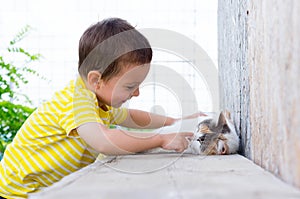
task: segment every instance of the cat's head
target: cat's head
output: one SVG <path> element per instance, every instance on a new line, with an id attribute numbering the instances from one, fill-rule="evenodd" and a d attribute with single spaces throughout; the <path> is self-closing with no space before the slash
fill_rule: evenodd
<path id="1" fill-rule="evenodd" d="M 199 153 L 203 155 L 221 155 L 237 153 L 239 145 L 239 139 L 236 132 L 234 125 L 230 117 L 230 111 L 222 111 L 219 116 L 217 123 L 212 119 L 206 119 L 199 123 L 197 129 L 196 136 L 195 140 L 199 143 L 195 143 L 198 147 Z"/>

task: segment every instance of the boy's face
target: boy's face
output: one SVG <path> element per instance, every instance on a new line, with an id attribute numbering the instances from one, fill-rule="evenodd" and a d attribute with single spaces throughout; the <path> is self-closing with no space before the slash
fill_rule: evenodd
<path id="1" fill-rule="evenodd" d="M 144 81 L 148 73 L 150 68 L 150 64 L 146 64 L 144 65 L 134 65 L 126 67 L 120 71 L 118 75 L 112 78 L 105 82 L 104 81 L 100 81 L 98 89 L 96 90 L 96 94 L 99 102 L 116 108 L 120 107 L 121 105 L 134 96 L 139 96 L 139 88 L 140 84 Z"/>

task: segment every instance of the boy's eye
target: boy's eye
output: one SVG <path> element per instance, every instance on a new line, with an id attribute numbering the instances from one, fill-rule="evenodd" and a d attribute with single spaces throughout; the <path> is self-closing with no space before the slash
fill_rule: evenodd
<path id="1" fill-rule="evenodd" d="M 129 90 L 131 90 L 135 88 L 135 86 L 127 86 L 126 88 Z"/>

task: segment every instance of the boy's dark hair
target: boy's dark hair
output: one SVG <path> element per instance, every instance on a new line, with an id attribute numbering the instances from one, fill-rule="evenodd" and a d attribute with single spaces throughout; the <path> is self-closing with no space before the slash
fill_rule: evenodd
<path id="1" fill-rule="evenodd" d="M 150 63 L 152 59 L 152 49 L 147 39 L 126 21 L 118 18 L 108 18 L 89 27 L 83 34 L 79 42 L 79 62 L 78 71 L 82 78 L 86 79 L 89 71 L 96 70 L 101 73 L 101 79 L 107 81 L 112 77 L 116 75 L 121 71 L 122 67 L 126 67 L 130 64 L 136 64 L 140 65 Z"/>

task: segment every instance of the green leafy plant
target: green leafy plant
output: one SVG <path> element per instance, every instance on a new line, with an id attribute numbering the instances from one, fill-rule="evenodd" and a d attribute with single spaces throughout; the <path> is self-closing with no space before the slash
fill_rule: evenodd
<path id="1" fill-rule="evenodd" d="M 25 38 L 32 28 L 28 24 L 9 42 L 9 46 L 7 47 L 7 51 L 15 57 L 22 59 L 22 63 L 20 63 L 20 66 L 16 66 L 15 61 L 8 61 L 4 59 L 3 55 L 0 56 L 0 66 L 1 70 L 0 83 L 0 100 L 5 98 L 11 101 L 22 100 L 19 98 L 25 98 L 25 102 L 30 102 L 29 98 L 25 95 L 17 92 L 16 89 L 19 89 L 21 84 L 27 84 L 28 82 L 26 75 L 30 74 L 33 75 L 40 76 L 37 71 L 32 69 L 29 65 L 31 62 L 39 60 L 41 58 L 41 54 L 32 54 L 27 51 L 23 48 L 17 46 L 18 42 Z"/>
<path id="2" fill-rule="evenodd" d="M 34 108 L 26 107 L 28 106 L 17 105 L 12 103 L 8 101 L 1 101 L 0 104 L 0 119 L 1 117 L 0 126 L 0 133 L 1 131 L 0 138 L 1 142 L 0 143 L 0 160 L 2 156 L 7 144 L 10 143 L 15 136 L 17 132 L 22 125 L 29 116 L 34 110 Z"/>
<path id="3" fill-rule="evenodd" d="M 32 105 L 31 101 L 27 95 L 22 93 L 19 93 L 18 90 L 22 84 L 28 84 L 28 75 L 32 75 L 37 76 L 42 78 L 37 71 L 30 67 L 30 63 L 37 61 L 41 58 L 41 54 L 33 54 L 29 52 L 23 48 L 18 46 L 19 42 L 25 38 L 32 29 L 28 24 L 9 42 L 7 49 L 8 54 L 15 58 L 17 57 L 21 60 L 15 61 L 17 60 L 9 61 L 5 60 L 3 53 L 0 56 L 0 124 L 0 161 L 2 157 L 6 147 L 12 140 L 16 134 L 18 130 L 22 125 L 29 115 L 33 112 L 35 108 L 30 107 L 18 104 L 17 103 L 25 102 Z"/>

